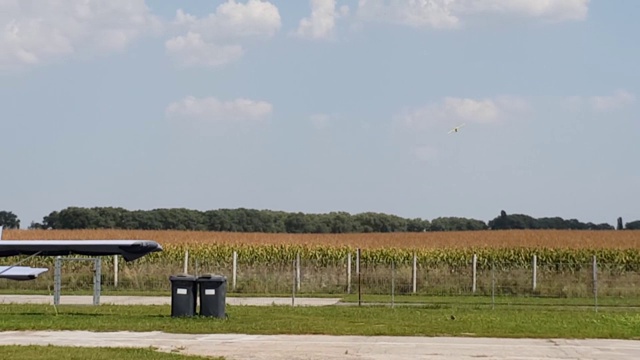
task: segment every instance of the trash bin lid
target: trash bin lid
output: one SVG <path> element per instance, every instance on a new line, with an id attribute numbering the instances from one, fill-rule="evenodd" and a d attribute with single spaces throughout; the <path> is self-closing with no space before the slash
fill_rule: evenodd
<path id="1" fill-rule="evenodd" d="M 197 281 L 209 281 L 226 282 L 227 280 L 227 278 L 225 276 L 221 275 L 210 274 L 206 274 L 199 277 L 198 277 Z"/>
<path id="2" fill-rule="evenodd" d="M 196 281 L 196 277 L 191 275 L 185 274 L 180 274 L 178 275 L 171 275 L 169 278 L 170 281 L 175 281 L 173 280 L 182 281 Z"/>

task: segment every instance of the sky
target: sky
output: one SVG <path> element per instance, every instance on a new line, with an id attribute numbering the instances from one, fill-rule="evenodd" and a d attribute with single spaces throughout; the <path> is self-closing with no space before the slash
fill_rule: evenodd
<path id="1" fill-rule="evenodd" d="M 299 0 L 182 0 L 0 0 L 0 152 L 3 161 L 0 179 L 0 209 L 17 214 L 24 228 L 52 212 L 71 206 L 91 207 L 114 206 L 128 209 L 183 208 L 203 210 L 239 207 L 309 213 L 348 212 L 381 212 L 409 218 L 465 217 L 488 221 L 505 211 L 539 217 L 554 216 L 615 225 L 619 216 L 626 222 L 640 219 L 640 103 L 640 49 L 637 45 L 640 23 L 636 21 L 637 0 Z M 451 128 L 463 124 L 458 133 L 448 133 Z"/>

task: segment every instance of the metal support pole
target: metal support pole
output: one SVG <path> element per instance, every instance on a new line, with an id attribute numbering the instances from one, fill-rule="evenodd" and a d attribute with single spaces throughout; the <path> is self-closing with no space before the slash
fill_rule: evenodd
<path id="1" fill-rule="evenodd" d="M 58 305 L 60 304 L 61 282 L 61 257 L 57 256 L 55 260 L 54 269 L 54 305 Z"/>
<path id="2" fill-rule="evenodd" d="M 356 269 L 358 277 L 358 305 L 361 306 L 361 277 L 360 266 L 361 250 L 359 247 L 357 250 L 357 254 Z"/>
<path id="3" fill-rule="evenodd" d="M 415 293 L 417 292 L 417 257 L 416 253 L 413 254 L 412 275 L 412 292 Z"/>
<path id="4" fill-rule="evenodd" d="M 94 273 L 94 285 L 93 304 L 95 305 L 99 305 L 100 301 L 101 279 L 101 259 L 97 257 L 94 261 L 95 266 Z"/>
<path id="5" fill-rule="evenodd" d="M 391 287 L 391 307 L 394 308 L 395 302 L 395 261 L 393 261 L 392 264 L 392 268 Z"/>
<path id="6" fill-rule="evenodd" d="M 114 255 L 113 259 L 114 263 L 114 288 L 117 288 L 118 284 L 118 274 L 119 270 L 118 261 L 118 255 Z"/>
<path id="7" fill-rule="evenodd" d="M 537 286 L 537 257 L 534 253 L 533 257 L 532 268 L 532 290 L 535 291 Z"/>
<path id="8" fill-rule="evenodd" d="M 234 291 L 236 289 L 237 279 L 237 251 L 233 251 L 232 272 L 232 287 Z"/>
<path id="9" fill-rule="evenodd" d="M 356 274 L 360 275 L 360 261 L 361 249 L 358 248 L 357 250 L 356 257 Z"/>
<path id="10" fill-rule="evenodd" d="M 495 266 L 493 262 L 492 264 L 492 271 L 491 269 L 492 275 L 492 309 L 495 309 Z"/>
<path id="11" fill-rule="evenodd" d="M 296 284 L 296 262 L 295 259 L 292 263 L 293 274 L 292 279 L 292 307 L 295 306 L 295 302 Z"/>
<path id="12" fill-rule="evenodd" d="M 473 254 L 472 265 L 472 292 L 474 293 L 476 292 L 477 272 L 477 255 L 475 254 Z"/>
<path id="13" fill-rule="evenodd" d="M 296 287 L 297 291 L 300 291 L 301 283 L 301 270 L 300 257 L 300 253 L 298 252 L 296 256 L 296 264 L 295 262 L 296 268 L 295 266 L 296 272 Z"/>
<path id="14" fill-rule="evenodd" d="M 351 262 L 352 256 L 350 252 L 349 251 L 347 258 L 347 293 L 350 294 L 351 292 Z"/>
<path id="15" fill-rule="evenodd" d="M 595 309 L 596 313 L 598 311 L 598 307 L 597 294 L 598 293 L 597 286 L 597 260 L 595 255 L 594 254 L 592 262 L 593 261 L 592 267 L 593 269 L 593 289 L 594 295 Z"/>

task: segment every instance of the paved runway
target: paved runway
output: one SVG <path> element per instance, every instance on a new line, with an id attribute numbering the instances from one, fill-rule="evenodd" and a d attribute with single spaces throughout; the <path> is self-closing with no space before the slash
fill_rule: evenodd
<path id="1" fill-rule="evenodd" d="M 551 340 L 515 339 L 424 337 L 377 337 L 355 336 L 210 334 L 195 335 L 154 332 L 139 333 L 125 332 L 98 333 L 83 331 L 28 331 L 24 332 L 0 332 L 0 345 L 21 344 L 83 346 L 96 346 L 155 347 L 162 351 L 177 351 L 184 354 L 224 356 L 229 360 L 261 360 L 265 359 L 280 360 L 360 359 L 383 360 L 418 359 L 470 359 L 475 358 L 508 360 L 547 359 L 591 359 L 604 360 L 640 358 L 640 341 L 608 340 L 571 340 L 555 339 Z"/>

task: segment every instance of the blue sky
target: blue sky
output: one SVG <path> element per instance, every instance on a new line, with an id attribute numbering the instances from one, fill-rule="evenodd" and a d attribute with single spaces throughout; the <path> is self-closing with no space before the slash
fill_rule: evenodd
<path id="1" fill-rule="evenodd" d="M 614 224 L 619 215 L 626 222 L 639 219 L 640 171 L 639 48 L 636 43 L 640 25 L 635 19 L 636 0 L 558 0 L 272 1 L 48 0 L 0 0 L 0 91 L 2 171 L 0 209 L 16 212 L 24 227 L 50 213 L 70 206 L 121 206 L 132 210 L 175 207 L 205 210 L 238 207 L 322 213 L 333 211 L 371 211 L 431 219 L 441 216 L 463 216 L 489 221 L 503 211 L 540 217 L 551 216 Z M 457 134 L 447 132 L 458 124 L 465 124 Z"/>

